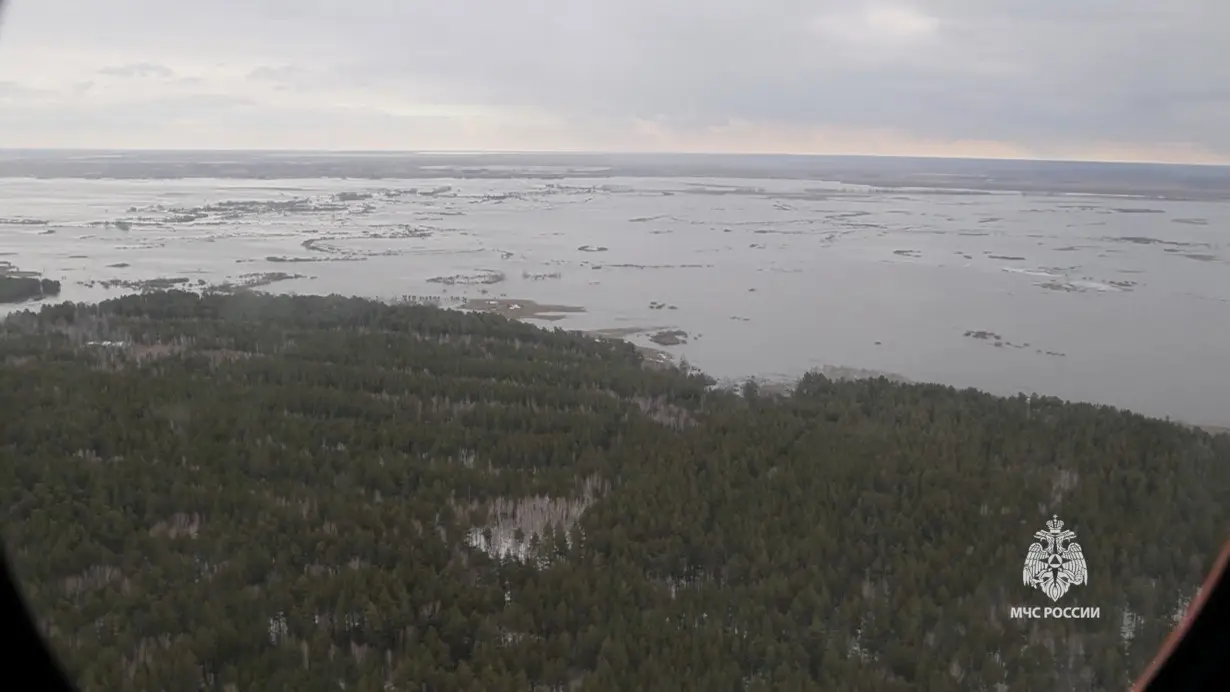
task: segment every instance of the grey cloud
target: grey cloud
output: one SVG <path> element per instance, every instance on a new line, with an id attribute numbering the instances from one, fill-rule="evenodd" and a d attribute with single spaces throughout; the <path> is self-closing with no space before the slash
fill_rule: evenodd
<path id="1" fill-rule="evenodd" d="M 263 66 L 248 72 L 247 79 L 251 81 L 262 82 L 274 82 L 287 83 L 301 81 L 306 76 L 306 72 L 300 68 L 290 65 L 277 66 L 279 67 Z"/>
<path id="2" fill-rule="evenodd" d="M 47 93 L 46 90 L 37 89 L 28 87 L 11 80 L 0 80 L 0 97 L 20 97 L 40 95 Z"/>
<path id="3" fill-rule="evenodd" d="M 58 96 L 58 92 L 48 89 L 28 87 L 13 81 L 0 81 L 0 103 L 3 107 L 0 111 L 29 103 L 36 104 L 49 100 L 53 100 Z"/>
<path id="4" fill-rule="evenodd" d="M 45 142 L 48 136 L 55 136 L 55 146 L 74 148 L 113 147 L 198 148 L 304 148 L 328 146 L 334 133 L 342 133 L 341 148 L 377 148 L 382 133 L 399 132 L 400 148 L 422 147 L 424 143 L 414 137 L 413 129 L 444 131 L 455 125 L 451 119 L 436 117 L 407 118 L 394 116 L 371 109 L 324 106 L 306 111 L 294 108 L 267 107 L 251 108 L 220 99 L 215 104 L 181 100 L 163 100 L 142 103 L 135 107 L 120 105 L 86 108 L 70 105 L 53 109 L 34 108 L 0 109 L 0 132 L 25 131 Z M 370 135 L 367 140 L 351 137 L 354 132 Z"/>
<path id="5" fill-rule="evenodd" d="M 50 106 L 38 105 L 8 107 L 0 111 L 0 128 L 16 128 L 36 123 L 42 128 L 56 124 L 76 128 L 97 125 L 109 127 L 134 129 L 151 125 L 160 125 L 182 119 L 192 119 L 225 113 L 254 105 L 252 100 L 225 95 L 204 93 L 199 94 L 160 98 L 149 98 L 120 103 L 88 105 L 78 101 L 59 101 Z"/>
<path id="6" fill-rule="evenodd" d="M 170 79 L 176 76 L 175 71 L 163 65 L 148 63 L 135 63 L 133 64 L 103 67 L 96 72 L 101 75 L 116 77 Z"/>
<path id="7" fill-rule="evenodd" d="M 226 94 L 199 93 L 195 94 L 157 100 L 152 102 L 162 107 L 183 109 L 189 113 L 196 113 L 199 109 L 226 110 L 245 107 L 252 107 L 258 105 L 256 101 L 245 97 L 238 97 Z"/>
<path id="8" fill-rule="evenodd" d="M 1230 152 L 1230 131 L 1207 124 L 1230 115 L 1218 93 L 1230 80 L 1230 45 L 1220 35 L 1230 23 L 1230 4 L 1220 0 L 1131 0 L 1051 4 L 985 0 L 943 0 L 913 3 L 918 12 L 936 20 L 934 36 L 889 36 L 861 44 L 810 30 L 821 14 L 850 17 L 885 4 L 850 0 L 813 4 L 790 0 L 691 0 L 687 2 L 540 0 L 531 7 L 474 0 L 386 11 L 381 20 L 337 19 L 332 40 L 353 46 L 365 62 L 351 67 L 355 75 L 427 79 L 457 99 L 547 108 L 576 116 L 639 117 L 677 123 L 714 124 L 734 119 L 802 126 L 866 127 L 899 130 L 923 137 L 1009 140 L 1035 145 L 1096 139 L 1150 142 L 1187 139 Z"/>
<path id="9" fill-rule="evenodd" d="M 302 90 L 307 91 L 339 85 L 338 81 L 330 78 L 329 74 L 314 71 L 293 65 L 282 65 L 280 66 L 261 66 L 249 72 L 246 77 L 247 81 L 266 85 L 278 90 Z"/>
<path id="10" fill-rule="evenodd" d="M 213 3 L 167 3 L 162 0 L 116 0 L 105 8 L 92 0 L 46 0 L 14 6 L 10 34 L 24 27 L 99 47 L 141 46 L 153 60 L 179 51 L 208 62 L 247 61 L 250 80 L 280 84 L 300 90 L 358 87 L 426 99 L 546 110 L 574 121 L 651 119 L 688 129 L 740 120 L 771 126 L 882 129 L 925 138 L 1001 140 L 1043 148 L 1095 140 L 1147 144 L 1186 140 L 1230 155 L 1230 98 L 1230 44 L 1221 36 L 1230 22 L 1230 1 L 1218 0 L 1082 0 L 1066 3 L 1008 0 L 534 0 L 518 3 L 484 0 L 408 3 L 397 0 L 218 0 Z"/>

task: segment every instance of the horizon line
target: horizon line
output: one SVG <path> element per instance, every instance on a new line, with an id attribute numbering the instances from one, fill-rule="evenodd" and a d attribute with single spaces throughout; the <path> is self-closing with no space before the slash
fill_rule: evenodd
<path id="1" fill-rule="evenodd" d="M 1202 167 L 1211 168 L 1230 168 L 1230 161 L 1220 163 L 1159 161 L 1153 160 L 1056 158 L 1038 157 L 1003 157 L 987 156 L 977 157 L 907 154 L 885 154 L 817 153 L 690 151 L 615 151 L 568 149 L 519 150 L 511 149 L 331 149 L 283 148 L 147 147 L 107 148 L 77 147 L 14 147 L 0 146 L 0 152 L 166 153 L 279 153 L 354 155 L 454 155 L 458 156 L 509 155 L 646 156 L 742 157 L 841 158 L 915 159 L 930 160 L 1087 164 Z"/>

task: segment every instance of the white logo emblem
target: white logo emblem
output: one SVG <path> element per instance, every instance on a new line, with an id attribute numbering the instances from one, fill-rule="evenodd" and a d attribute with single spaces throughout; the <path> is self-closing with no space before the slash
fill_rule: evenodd
<path id="1" fill-rule="evenodd" d="M 1077 536 L 1073 531 L 1063 529 L 1064 523 L 1054 517 L 1046 523 L 1047 530 L 1035 532 L 1034 537 L 1039 540 L 1030 546 L 1024 563 L 1023 580 L 1026 586 L 1040 589 L 1054 601 L 1058 601 L 1073 585 L 1083 585 L 1087 583 L 1087 566 L 1080 544 L 1073 542 L 1064 544 Z"/>

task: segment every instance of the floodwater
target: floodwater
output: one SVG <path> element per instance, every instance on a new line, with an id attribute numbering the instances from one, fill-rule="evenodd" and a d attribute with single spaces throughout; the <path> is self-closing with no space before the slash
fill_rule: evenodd
<path id="1" fill-rule="evenodd" d="M 626 337 L 643 346 L 660 329 L 686 331 L 685 344 L 660 347 L 719 378 L 790 379 L 821 365 L 857 368 L 1003 393 L 1026 391 L 1115 405 L 1199 424 L 1230 425 L 1230 202 L 1161 200 L 1141 196 L 867 187 L 812 180 L 658 177 L 462 177 L 444 169 L 436 179 L 164 179 L 0 178 L 0 263 L 63 281 L 62 300 L 91 301 L 137 289 L 106 283 L 179 278 L 183 287 L 247 282 L 275 292 L 351 294 L 381 298 L 437 296 L 447 305 L 475 297 L 583 307 L 584 312 L 560 312 L 541 324 L 572 329 L 643 329 Z"/>

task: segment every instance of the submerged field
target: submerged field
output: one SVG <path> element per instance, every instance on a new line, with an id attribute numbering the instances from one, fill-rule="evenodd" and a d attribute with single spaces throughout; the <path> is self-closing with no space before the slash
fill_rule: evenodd
<path id="1" fill-rule="evenodd" d="M 1165 199 L 1137 196 L 852 185 L 814 180 L 716 177 L 604 177 L 592 171 L 473 170 L 438 166 L 433 178 L 363 180 L 332 178 L 6 178 L 0 203 L 0 249 L 13 268 L 62 281 L 61 299 L 90 300 L 139 290 L 217 286 L 301 293 L 339 293 L 491 310 L 567 329 L 602 331 L 683 358 L 720 378 L 791 379 L 816 366 L 847 367 L 1006 393 L 1025 390 L 1117 405 L 1200 424 L 1230 425 L 1230 252 L 1226 238 L 1230 203 L 1216 199 Z M 246 174 L 329 173 L 329 166 L 295 168 L 271 158 Z M 169 164 L 143 163 L 152 174 L 168 175 Z"/>

